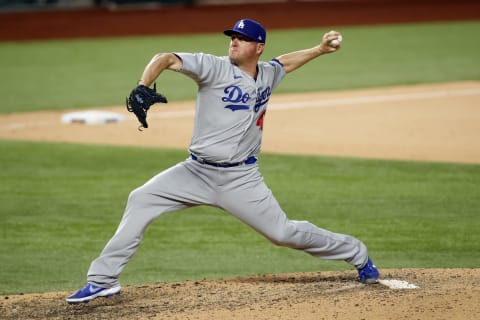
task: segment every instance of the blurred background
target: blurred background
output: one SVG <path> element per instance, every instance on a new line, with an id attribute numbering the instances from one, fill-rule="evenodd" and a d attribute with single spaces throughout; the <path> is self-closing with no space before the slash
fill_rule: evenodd
<path id="1" fill-rule="evenodd" d="M 173 5 L 191 5 L 194 3 L 210 2 L 209 1 L 179 0 L 2 0 L 0 2 L 2 10 L 14 11 L 15 10 L 31 10 L 54 9 L 63 9 L 67 8 L 71 9 L 82 8 L 102 7 L 114 8 L 118 6 L 146 6 L 150 7 L 154 6 Z"/>
<path id="2" fill-rule="evenodd" d="M 299 2 L 311 2 L 313 1 L 285 0 L 208 0 L 2 0 L 0 3 L 2 7 L 2 10 L 27 10 L 50 9 L 79 8 L 106 7 L 112 9 L 116 8 L 137 7 L 155 7 L 177 5 L 189 5 L 193 6 L 210 5 L 217 5 L 246 4 L 272 3 Z M 316 2 L 325 2 L 324 0 Z"/>
<path id="3" fill-rule="evenodd" d="M 267 29 L 307 28 L 324 26 L 363 25 L 442 21 L 480 20 L 480 1 L 472 0 L 449 1 L 445 0 L 418 0 L 414 2 L 398 0 L 260 0 L 235 0 L 231 1 L 213 0 L 0 0 L 0 41 L 47 39 L 63 39 L 74 38 L 174 34 L 208 32 L 219 32 L 238 18 L 249 17 L 261 21 Z"/>

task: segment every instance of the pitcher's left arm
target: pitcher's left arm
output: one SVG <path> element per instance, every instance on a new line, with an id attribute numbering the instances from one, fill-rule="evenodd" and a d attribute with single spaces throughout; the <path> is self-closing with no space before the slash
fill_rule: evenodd
<path id="1" fill-rule="evenodd" d="M 277 59 L 283 64 L 284 68 L 287 73 L 291 72 L 299 68 L 308 62 L 324 54 L 333 53 L 340 49 L 340 45 L 335 46 L 334 44 L 332 45 L 331 41 L 338 40 L 341 36 L 339 32 L 335 31 L 330 31 L 325 33 L 320 44 L 311 48 L 292 52 L 278 56 Z"/>

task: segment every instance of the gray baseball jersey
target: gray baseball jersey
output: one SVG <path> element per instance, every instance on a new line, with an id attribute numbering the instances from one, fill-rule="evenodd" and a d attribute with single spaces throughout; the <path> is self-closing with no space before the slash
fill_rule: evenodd
<path id="1" fill-rule="evenodd" d="M 198 83 L 197 108 L 195 116 L 193 135 L 190 148 L 191 153 L 205 160 L 220 163 L 234 163 L 246 160 L 249 156 L 258 156 L 260 151 L 263 123 L 266 107 L 272 91 L 280 82 L 285 75 L 284 69 L 276 59 L 269 62 L 259 62 L 257 66 L 257 75 L 256 80 L 244 73 L 230 61 L 228 57 L 221 57 L 200 53 L 177 53 L 176 55 L 183 61 L 183 67 L 179 71 L 193 78 Z"/>
<path id="2" fill-rule="evenodd" d="M 343 260 L 357 267 L 364 265 L 368 258 L 367 248 L 362 242 L 352 236 L 335 233 L 322 229 L 307 221 L 289 220 L 266 184 L 255 161 L 244 161 L 259 156 L 264 115 L 271 92 L 286 74 L 279 61 L 258 62 L 257 78 L 253 79 L 231 63 L 227 57 L 217 57 L 206 54 L 177 53 L 184 65 L 179 71 L 194 79 L 198 84 L 198 95 L 193 136 L 190 147 L 192 157 L 158 174 L 130 194 L 122 220 L 116 232 L 97 259 L 92 262 L 87 277 L 88 282 L 102 287 L 109 288 L 119 285 L 118 279 L 124 267 L 137 250 L 147 226 L 162 214 L 199 205 L 209 205 L 224 209 L 257 231 L 275 244 L 301 250 L 317 258 Z"/>

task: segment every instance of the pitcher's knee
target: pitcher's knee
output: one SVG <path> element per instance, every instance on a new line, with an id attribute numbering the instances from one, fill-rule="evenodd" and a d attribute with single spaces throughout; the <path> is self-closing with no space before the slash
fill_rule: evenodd
<path id="1" fill-rule="evenodd" d="M 283 228 L 274 233 L 269 237 L 270 241 L 276 245 L 281 246 L 295 248 L 299 246 L 298 232 L 294 224 L 290 222 Z"/>
<path id="2" fill-rule="evenodd" d="M 138 200 L 140 196 L 140 192 L 138 190 L 140 189 L 136 189 L 132 191 L 131 191 L 128 197 L 128 203 L 133 203 L 138 202 Z"/>
<path id="3" fill-rule="evenodd" d="M 127 206 L 136 206 L 148 203 L 148 199 L 152 196 L 150 194 L 143 192 L 142 188 L 140 187 L 130 192 L 128 199 Z"/>

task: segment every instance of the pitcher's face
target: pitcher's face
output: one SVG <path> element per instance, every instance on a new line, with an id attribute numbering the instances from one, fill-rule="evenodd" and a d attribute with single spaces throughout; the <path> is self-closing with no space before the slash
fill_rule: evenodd
<path id="1" fill-rule="evenodd" d="M 229 56 L 230 60 L 238 65 L 244 64 L 243 63 L 257 60 L 263 51 L 264 47 L 264 44 L 254 41 L 242 35 L 238 34 L 232 34 L 231 38 L 229 50 Z"/>

